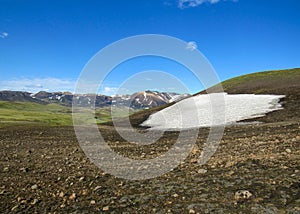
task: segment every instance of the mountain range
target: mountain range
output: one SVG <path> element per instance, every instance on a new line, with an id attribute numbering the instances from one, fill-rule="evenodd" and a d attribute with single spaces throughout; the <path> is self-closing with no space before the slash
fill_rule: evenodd
<path id="1" fill-rule="evenodd" d="M 120 95 L 112 96 L 89 94 L 75 95 L 76 99 L 76 104 L 80 106 L 92 106 L 95 102 L 95 107 L 99 108 L 113 106 L 126 106 L 130 107 L 134 109 L 147 109 L 159 106 L 186 98 L 190 96 L 189 94 L 183 94 L 163 92 L 153 91 L 143 91 L 128 95 Z M 74 94 L 67 92 L 51 92 L 41 91 L 37 93 L 32 93 L 20 91 L 0 91 L 0 101 L 21 102 L 31 102 L 48 105 L 46 104 L 54 103 L 69 107 L 72 106 Z"/>

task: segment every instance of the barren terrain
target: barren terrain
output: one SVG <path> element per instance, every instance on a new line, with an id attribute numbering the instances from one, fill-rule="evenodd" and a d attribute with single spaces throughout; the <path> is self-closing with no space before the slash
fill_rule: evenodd
<path id="1" fill-rule="evenodd" d="M 231 83 L 237 90 L 230 89 L 226 83 L 224 88 L 230 93 L 253 93 L 260 88 L 262 93 L 285 94 L 284 105 L 284 110 L 274 112 L 259 120 L 265 123 L 234 126 L 227 127 L 219 147 L 211 159 L 205 165 L 200 166 L 197 161 L 207 137 L 208 129 L 200 129 L 196 145 L 188 158 L 174 170 L 157 178 L 139 181 L 124 180 L 105 173 L 94 165 L 84 154 L 78 143 L 72 126 L 53 126 L 26 124 L 5 125 L 0 128 L 0 213 L 7 213 L 300 213 L 300 123 L 299 102 L 300 98 L 299 81 L 299 69 L 290 71 L 293 75 L 288 82 L 280 76 L 273 79 L 267 78 L 274 83 L 267 87 L 257 76 L 255 81 L 250 78 L 246 82 L 256 82 L 257 87 L 241 86 L 242 81 L 237 84 Z M 147 146 L 137 146 L 123 140 L 116 132 L 113 127 L 108 124 L 99 126 L 102 134 L 113 150 L 125 156 L 137 159 L 151 158 L 167 151 L 169 147 L 173 145 L 178 136 L 178 132 L 167 132 L 157 143 Z M 132 123 L 135 127 L 149 116 L 149 110 L 131 116 Z M 244 190 L 251 193 L 243 197 L 238 194 Z M 274 86 L 275 82 L 280 85 L 280 89 Z"/>

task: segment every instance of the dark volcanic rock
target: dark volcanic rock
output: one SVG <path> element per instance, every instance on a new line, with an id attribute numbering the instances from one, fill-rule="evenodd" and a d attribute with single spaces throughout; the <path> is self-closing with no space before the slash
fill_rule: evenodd
<path id="1" fill-rule="evenodd" d="M 29 92 L 17 91 L 0 91 L 0 101 L 4 101 L 19 102 L 32 102 L 45 104 L 43 103 L 46 103 L 38 99 L 33 98 Z"/>

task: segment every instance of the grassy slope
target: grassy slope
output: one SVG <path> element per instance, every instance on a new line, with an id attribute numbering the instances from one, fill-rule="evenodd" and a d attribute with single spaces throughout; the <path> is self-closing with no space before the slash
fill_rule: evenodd
<path id="1" fill-rule="evenodd" d="M 14 125 L 18 124 L 21 125 L 25 124 L 28 125 L 32 124 L 45 125 L 59 125 L 68 126 L 73 124 L 72 117 L 72 109 L 58 104 L 51 104 L 45 105 L 36 103 L 28 102 L 18 102 L 0 101 L 0 126 Z M 102 123 L 106 122 L 111 121 L 111 108 L 101 108 L 96 110 L 95 117 L 97 123 Z M 118 109 L 115 113 L 115 117 L 122 117 L 128 114 L 124 109 Z M 88 121 L 85 117 L 84 111 L 79 111 L 79 117 L 86 122 L 94 122 L 89 117 Z"/>
<path id="2" fill-rule="evenodd" d="M 286 95 L 286 97 L 283 101 L 284 110 L 273 112 L 266 117 L 261 118 L 260 121 L 267 122 L 287 121 L 292 120 L 300 120 L 300 109 L 299 111 L 300 103 L 300 68 L 296 68 L 294 69 L 282 70 L 259 72 L 241 76 L 227 80 L 221 83 L 223 88 L 225 92 L 232 94 L 273 94 Z M 138 125 L 149 117 L 149 115 L 162 109 L 169 106 L 170 104 L 165 106 L 161 106 L 157 108 L 148 110 L 131 115 L 131 121 L 132 125 L 138 127 Z M 211 92 L 218 92 L 218 87 L 213 87 L 208 90 Z M 206 91 L 203 91 L 196 94 L 202 94 L 206 93 Z"/>
<path id="3" fill-rule="evenodd" d="M 223 90 L 229 93 L 244 93 L 265 94 L 271 93 L 274 94 L 285 94 L 287 95 L 292 93 L 299 92 L 300 84 L 300 68 L 295 68 L 297 69 L 281 70 L 261 72 L 245 75 L 227 80 L 222 82 Z"/>
<path id="4" fill-rule="evenodd" d="M 71 125 L 72 121 L 71 113 L 71 109 L 60 105 L 55 104 L 51 104 L 45 105 L 29 102 L 16 102 L 0 101 L 0 117 L 1 125 L 8 124 L 30 124 L 53 125 Z"/>

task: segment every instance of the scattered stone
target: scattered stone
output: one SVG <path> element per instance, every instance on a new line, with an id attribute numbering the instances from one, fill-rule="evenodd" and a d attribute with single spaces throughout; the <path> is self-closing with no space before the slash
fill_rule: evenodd
<path id="1" fill-rule="evenodd" d="M 93 205 L 97 202 L 95 200 L 91 200 L 90 203 L 90 205 Z"/>
<path id="2" fill-rule="evenodd" d="M 189 210 L 189 214 L 195 214 L 196 213 L 195 210 L 191 209 Z"/>
<path id="3" fill-rule="evenodd" d="M 194 158 L 190 160 L 190 163 L 197 163 L 198 161 L 198 159 Z"/>
<path id="4" fill-rule="evenodd" d="M 231 167 L 235 165 L 235 162 L 233 161 L 228 161 L 227 163 L 226 161 L 225 168 L 227 168 Z"/>
<path id="5" fill-rule="evenodd" d="M 204 174 L 208 171 L 205 169 L 199 169 L 198 172 L 200 174 Z"/>
<path id="6" fill-rule="evenodd" d="M 34 190 L 38 189 L 38 185 L 36 184 L 35 184 L 31 186 L 31 189 Z"/>
<path id="7" fill-rule="evenodd" d="M 20 206 L 18 205 L 14 205 L 16 206 L 12 207 L 11 211 L 13 212 L 14 211 Z"/>
<path id="8" fill-rule="evenodd" d="M 176 198 L 179 196 L 179 195 L 175 193 L 176 194 L 171 195 Z"/>
<path id="9" fill-rule="evenodd" d="M 29 168 L 25 167 L 20 168 L 20 171 L 23 172 L 28 172 L 29 170 Z"/>
<path id="10" fill-rule="evenodd" d="M 59 197 L 62 197 L 60 198 L 64 197 L 64 192 L 60 192 L 59 195 Z"/>
<path id="11" fill-rule="evenodd" d="M 109 211 L 110 207 L 109 206 L 105 206 L 105 208 L 104 206 L 102 210 L 105 211 Z"/>
<path id="12" fill-rule="evenodd" d="M 84 189 L 85 190 L 82 190 L 81 194 L 83 195 L 87 195 L 88 194 L 88 190 Z"/>
<path id="13" fill-rule="evenodd" d="M 101 187 L 102 186 L 97 186 L 92 190 L 95 191 L 96 191 L 100 189 Z"/>
<path id="14" fill-rule="evenodd" d="M 240 190 L 236 192 L 234 196 L 234 198 L 237 202 L 244 201 L 250 199 L 253 195 L 250 191 L 246 190 Z"/>
<path id="15" fill-rule="evenodd" d="M 287 153 L 291 153 L 292 152 L 291 149 L 287 149 L 285 150 Z"/>
<path id="16" fill-rule="evenodd" d="M 4 167 L 3 170 L 3 172 L 8 172 L 9 171 L 9 167 Z"/>
<path id="17" fill-rule="evenodd" d="M 30 203 L 33 205 L 37 204 L 39 201 L 38 199 L 32 199 L 34 200 Z"/>
<path id="18" fill-rule="evenodd" d="M 60 167 L 58 171 L 61 172 L 63 171 Z"/>
<path id="19" fill-rule="evenodd" d="M 80 177 L 79 182 L 81 182 L 85 180 L 85 177 Z"/>
<path id="20" fill-rule="evenodd" d="M 74 193 L 73 192 L 69 198 L 71 200 L 75 200 L 76 198 L 76 194 Z"/>

